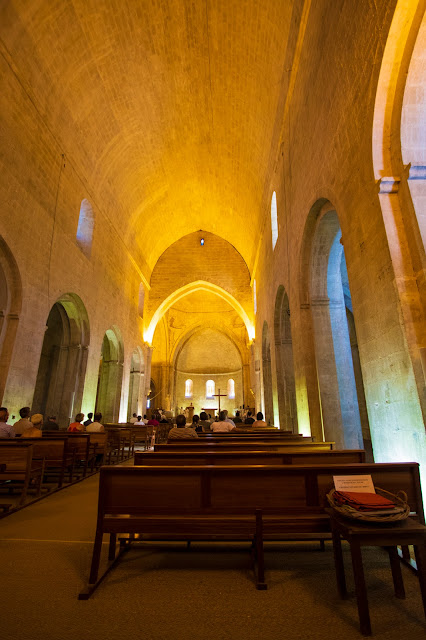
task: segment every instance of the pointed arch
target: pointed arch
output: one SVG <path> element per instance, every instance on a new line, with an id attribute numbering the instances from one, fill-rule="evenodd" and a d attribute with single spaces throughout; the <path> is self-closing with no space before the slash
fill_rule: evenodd
<path id="1" fill-rule="evenodd" d="M 210 282 L 200 280 L 185 285 L 174 292 L 163 301 L 156 310 L 152 318 L 148 327 L 144 332 L 144 340 L 151 345 L 156 326 L 161 318 L 171 306 L 190 293 L 201 290 L 208 291 L 220 297 L 230 304 L 239 315 L 245 324 L 250 341 L 254 339 L 255 335 L 255 329 L 253 323 L 240 303 L 230 294 L 224 289 Z"/>

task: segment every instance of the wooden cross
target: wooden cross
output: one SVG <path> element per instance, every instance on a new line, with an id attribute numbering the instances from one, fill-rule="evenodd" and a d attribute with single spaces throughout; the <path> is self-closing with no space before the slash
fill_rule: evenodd
<path id="1" fill-rule="evenodd" d="M 220 391 L 220 387 L 218 390 L 218 394 L 213 394 L 213 397 L 218 397 L 218 403 L 219 407 L 218 411 L 220 415 L 221 408 L 220 410 L 220 398 L 223 397 L 227 397 L 227 394 L 221 394 Z"/>

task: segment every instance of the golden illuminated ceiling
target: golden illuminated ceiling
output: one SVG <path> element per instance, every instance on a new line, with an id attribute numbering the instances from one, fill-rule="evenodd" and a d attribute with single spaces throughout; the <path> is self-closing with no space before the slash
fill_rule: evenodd
<path id="1" fill-rule="evenodd" d="M 171 244 L 184 235 L 201 228 L 226 238 L 241 254 L 251 270 L 254 261 L 268 193 L 275 120 L 282 116 L 283 73 L 292 15 L 292 0 L 57 0 L 17 0 L 0 3 L 0 30 L 2 51 L 23 88 L 62 149 L 114 222 L 147 278 L 160 255 Z"/>

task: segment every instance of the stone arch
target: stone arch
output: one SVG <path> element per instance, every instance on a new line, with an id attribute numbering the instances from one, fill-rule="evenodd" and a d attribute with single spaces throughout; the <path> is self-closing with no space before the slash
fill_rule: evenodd
<path id="1" fill-rule="evenodd" d="M 417 33 L 406 80 L 401 115 L 401 146 L 402 162 L 405 168 L 409 166 L 408 185 L 413 203 L 422 242 L 423 250 L 426 245 L 426 109 L 425 75 L 426 55 L 426 17 L 424 13 L 422 22 Z"/>
<path id="2" fill-rule="evenodd" d="M 271 353 L 268 323 L 265 321 L 263 326 L 262 337 L 262 361 L 263 383 L 264 411 L 265 421 L 269 424 L 273 424 L 274 420 L 273 405 L 272 380 Z"/>
<path id="3" fill-rule="evenodd" d="M 157 308 L 148 327 L 144 332 L 144 339 L 147 343 L 151 344 L 157 324 L 169 308 L 181 299 L 190 293 L 202 290 L 211 292 L 220 297 L 231 305 L 240 316 L 244 323 L 248 332 L 249 340 L 255 339 L 255 331 L 253 323 L 240 303 L 230 294 L 224 289 L 210 282 L 204 281 L 196 281 L 187 284 L 175 291 L 164 300 Z"/>
<path id="4" fill-rule="evenodd" d="M 426 153 L 424 129 L 425 100 L 417 89 L 418 76 L 423 79 L 422 93 L 424 88 L 424 44 L 426 36 L 426 26 L 423 0 L 398 0 L 386 44 L 379 77 L 374 110 L 372 150 L 374 173 L 379 186 L 379 197 L 385 226 L 392 249 L 396 227 L 400 241 L 393 253 L 394 264 L 400 265 L 406 279 L 408 272 L 415 279 L 420 293 L 420 299 L 414 300 L 412 304 L 421 305 L 426 315 L 426 254 L 425 250 L 426 220 L 424 212 L 426 199 Z M 424 322 L 424 317 L 415 328 L 420 343 L 425 347 Z M 410 312 L 418 315 L 417 311 Z"/>
<path id="5" fill-rule="evenodd" d="M 342 278 L 342 263 L 346 271 L 339 219 L 335 210 L 331 203 L 322 200 L 314 205 L 308 218 L 307 227 L 309 234 L 305 249 L 309 248 L 310 258 L 306 275 L 308 300 L 311 313 L 316 361 L 317 384 L 319 389 L 323 428 L 325 439 L 336 442 L 337 448 L 362 448 L 363 444 L 357 392 L 346 313 L 345 292 L 348 297 L 349 285 L 345 278 L 345 287 Z M 303 259 L 306 267 L 308 257 L 305 253 Z"/>
<path id="6" fill-rule="evenodd" d="M 68 293 L 61 296 L 52 307 L 47 318 L 46 329 L 41 352 L 32 405 L 32 411 L 46 415 L 55 415 L 60 426 L 66 427 L 73 418 L 81 409 L 90 339 L 89 322 L 86 309 L 81 299 L 76 294 Z"/>
<path id="7" fill-rule="evenodd" d="M 2 402 L 13 351 L 19 320 L 22 304 L 22 284 L 18 266 L 7 244 L 1 236 L 0 238 L 0 403 Z"/>
<path id="8" fill-rule="evenodd" d="M 277 292 L 274 317 L 274 333 L 276 361 L 278 401 L 280 428 L 286 430 L 297 432 L 297 409 L 295 391 L 295 383 L 291 329 L 290 310 L 288 296 L 284 287 L 280 285 Z"/>
<path id="9" fill-rule="evenodd" d="M 103 339 L 101 351 L 96 402 L 96 411 L 102 413 L 104 423 L 115 422 L 119 419 L 123 373 L 124 353 L 124 349 L 123 342 L 120 330 L 114 325 L 106 331 Z"/>
<path id="10" fill-rule="evenodd" d="M 129 421 L 133 414 L 142 415 L 144 405 L 145 383 L 145 366 L 143 352 L 140 347 L 136 347 L 132 355 L 130 370 L 129 383 L 128 409 L 127 414 L 127 418 Z"/>

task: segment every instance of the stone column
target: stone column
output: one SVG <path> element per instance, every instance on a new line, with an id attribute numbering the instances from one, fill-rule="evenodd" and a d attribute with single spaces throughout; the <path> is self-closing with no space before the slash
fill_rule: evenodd
<path id="1" fill-rule="evenodd" d="M 315 338 L 315 348 L 317 368 L 318 383 L 320 394 L 324 434 L 326 441 L 334 441 L 337 448 L 344 448 L 343 426 L 340 402 L 338 379 L 334 349 L 328 298 L 317 298 L 311 300 L 311 306 Z"/>

